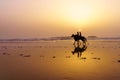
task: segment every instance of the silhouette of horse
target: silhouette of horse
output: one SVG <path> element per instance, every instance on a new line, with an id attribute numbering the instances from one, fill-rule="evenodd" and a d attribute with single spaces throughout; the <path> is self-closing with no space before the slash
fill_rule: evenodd
<path id="1" fill-rule="evenodd" d="M 78 55 L 76 56 L 80 57 L 85 50 L 87 49 L 87 45 L 83 45 L 81 48 L 80 45 L 76 45 L 78 46 L 74 46 L 74 51 L 72 51 L 73 56 L 76 52 Z"/>
<path id="2" fill-rule="evenodd" d="M 78 44 L 79 44 L 79 40 L 80 40 L 84 43 L 88 42 L 87 41 L 87 40 L 84 36 L 80 36 L 72 34 L 71 38 L 72 36 L 74 39 L 74 43 L 73 44 L 74 46 L 76 41 L 77 43 Z"/>

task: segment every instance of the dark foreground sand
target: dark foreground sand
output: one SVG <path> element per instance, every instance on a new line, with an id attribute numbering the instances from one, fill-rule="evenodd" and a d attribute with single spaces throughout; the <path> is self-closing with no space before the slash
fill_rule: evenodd
<path id="1" fill-rule="evenodd" d="M 1 42 L 0 45 L 0 80 L 120 80 L 120 41 L 88 41 L 87 49 L 78 57 L 78 54 L 76 53 L 75 52 L 73 56 L 72 50 L 73 52 L 75 49 L 75 47 L 71 44 L 74 43 L 70 40 L 65 40 L 67 41 L 49 41 L 29 42 Z"/>

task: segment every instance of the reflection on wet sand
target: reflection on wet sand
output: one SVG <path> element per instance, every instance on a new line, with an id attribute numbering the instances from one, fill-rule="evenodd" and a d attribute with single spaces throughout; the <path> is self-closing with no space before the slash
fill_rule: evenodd
<path id="1" fill-rule="evenodd" d="M 60 40 L 62 41 L 57 41 L 55 42 L 51 41 L 47 42 L 49 41 L 42 42 L 42 41 L 38 43 L 34 42 L 30 43 L 0 43 L 0 80 L 120 80 L 120 69 L 119 71 L 120 63 L 120 55 L 119 51 L 120 41 L 118 42 L 110 42 L 92 41 L 88 41 L 89 43 L 89 45 L 83 44 L 75 45 L 73 46 L 71 42 L 73 42 L 71 40 L 67 41 L 64 41 Z M 104 45 L 104 49 L 103 47 Z M 72 54 L 71 52 L 72 50 Z"/>
<path id="2" fill-rule="evenodd" d="M 77 56 L 77 57 L 81 57 L 82 53 L 87 49 L 87 45 L 86 44 L 82 44 L 80 45 L 74 45 L 74 50 L 72 52 L 73 56 L 76 52 Z M 82 45 L 82 46 L 81 47 L 81 45 Z"/>

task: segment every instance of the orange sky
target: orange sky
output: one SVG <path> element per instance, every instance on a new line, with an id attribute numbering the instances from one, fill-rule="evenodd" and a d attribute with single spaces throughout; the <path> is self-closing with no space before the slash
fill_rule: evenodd
<path id="1" fill-rule="evenodd" d="M 38 37 L 36 38 L 42 37 L 61 36 L 66 36 L 71 35 L 71 34 L 76 32 L 77 31 L 82 31 L 82 33 L 86 36 L 93 35 L 100 36 L 104 36 L 108 37 L 113 36 L 113 37 L 120 36 L 120 22 L 119 24 L 120 18 L 120 4 L 119 6 L 120 0 L 18 0 L 0 0 L 0 38 L 31 38 Z"/>

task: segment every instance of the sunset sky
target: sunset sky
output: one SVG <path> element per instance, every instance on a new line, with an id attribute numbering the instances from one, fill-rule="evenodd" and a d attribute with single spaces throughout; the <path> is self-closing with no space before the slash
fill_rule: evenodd
<path id="1" fill-rule="evenodd" d="M 44 37 L 63 36 L 68 36 L 77 31 L 82 31 L 82 32 L 84 36 L 95 35 L 99 37 L 120 37 L 120 0 L 0 0 L 0 39 L 3 38 L 40 38 Z"/>

